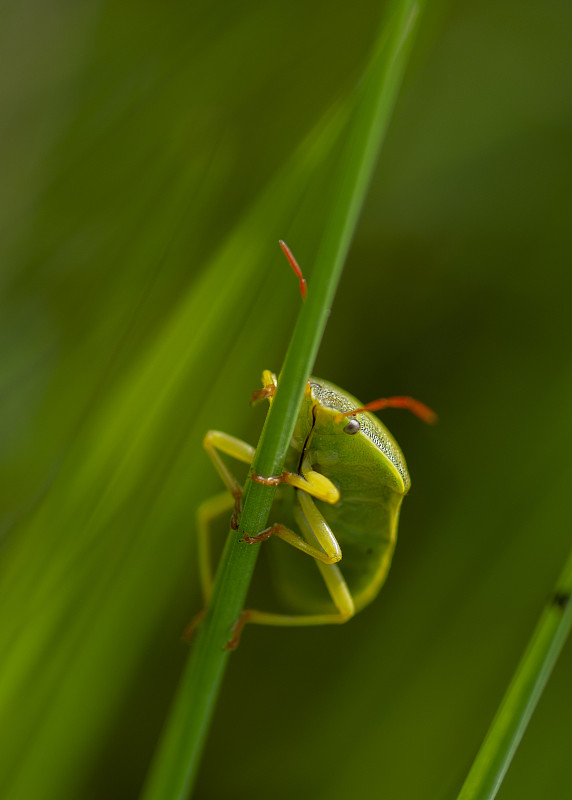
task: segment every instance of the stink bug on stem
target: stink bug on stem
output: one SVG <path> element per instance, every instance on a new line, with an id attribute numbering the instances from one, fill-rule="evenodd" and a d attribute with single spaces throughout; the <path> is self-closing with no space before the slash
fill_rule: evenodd
<path id="1" fill-rule="evenodd" d="M 283 475 L 274 477 L 250 476 L 257 482 L 279 486 L 273 511 L 278 512 L 277 521 L 256 536 L 243 538 L 253 546 L 269 539 L 281 540 L 274 549 L 279 585 L 296 612 L 284 614 L 252 609 L 244 610 L 235 626 L 229 647 L 235 647 L 245 622 L 284 626 L 302 626 L 343 623 L 375 598 L 387 576 L 396 542 L 399 512 L 403 498 L 410 488 L 410 478 L 401 450 L 387 429 L 372 412 L 387 408 L 406 408 L 428 423 L 437 421 L 434 412 L 418 400 L 404 396 L 383 398 L 365 405 L 343 390 L 322 379 L 311 377 L 308 381 L 287 455 Z M 209 602 L 212 591 L 213 576 L 208 547 L 210 523 L 219 514 L 233 510 L 232 527 L 237 528 L 243 489 L 221 457 L 221 453 L 248 464 L 253 462 L 256 448 L 221 431 L 208 431 L 203 444 L 228 491 L 203 503 L 199 510 L 198 519 L 200 573 L 205 603 Z M 267 399 L 271 402 L 277 386 L 277 378 L 271 371 L 263 371 L 263 388 L 253 393 L 253 402 Z M 279 242 L 299 280 L 302 297 L 306 295 L 306 282 L 292 253 L 284 243 Z M 319 580 L 314 568 L 304 570 L 314 561 L 324 581 Z"/>

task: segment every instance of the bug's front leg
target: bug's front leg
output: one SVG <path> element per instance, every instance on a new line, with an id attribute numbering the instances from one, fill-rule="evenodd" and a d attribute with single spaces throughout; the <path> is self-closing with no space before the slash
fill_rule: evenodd
<path id="1" fill-rule="evenodd" d="M 303 469 L 301 474 L 285 472 L 279 476 L 273 476 L 267 477 L 256 474 L 251 474 L 251 480 L 265 485 L 274 486 L 285 483 L 303 491 L 304 492 L 332 505 L 336 504 L 340 499 L 340 492 L 333 482 L 320 473 L 310 469 Z"/>
<path id="2" fill-rule="evenodd" d="M 231 525 L 234 529 L 238 529 L 238 517 L 241 513 L 242 487 L 223 461 L 218 451 L 251 465 L 256 449 L 242 440 L 220 431 L 210 430 L 205 436 L 203 442 L 205 449 L 223 482 L 234 499 L 234 513 L 232 518 Z"/>
<path id="3" fill-rule="evenodd" d="M 268 370 L 263 370 L 262 379 L 263 388 L 259 390 L 254 391 L 251 396 L 251 405 L 254 405 L 263 400 L 268 399 L 271 405 L 277 386 L 277 379 L 275 374 Z"/>

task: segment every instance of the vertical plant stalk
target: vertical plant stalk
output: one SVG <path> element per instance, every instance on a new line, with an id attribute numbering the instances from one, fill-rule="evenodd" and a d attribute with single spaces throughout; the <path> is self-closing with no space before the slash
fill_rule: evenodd
<path id="1" fill-rule="evenodd" d="M 252 468 L 255 473 L 267 476 L 280 475 L 307 379 L 311 372 L 343 266 L 364 200 L 403 74 L 419 9 L 419 1 L 397 0 L 382 28 L 357 98 L 341 169 L 340 180 L 313 272 L 308 298 L 299 315 L 286 357 L 276 393 L 261 436 Z M 213 596 L 183 675 L 142 796 L 142 800 L 184 800 L 191 791 L 229 653 L 225 648 L 231 636 L 232 627 L 242 611 L 259 548 L 240 541 L 244 533 L 254 535 L 265 528 L 276 489 L 247 480 L 239 531 L 231 531 L 218 569 Z"/>
<path id="2" fill-rule="evenodd" d="M 458 800 L 491 800 L 496 796 L 531 717 L 568 635 L 572 624 L 572 557 L 571 553 L 550 600 L 547 604 L 470 770 L 458 796 Z"/>

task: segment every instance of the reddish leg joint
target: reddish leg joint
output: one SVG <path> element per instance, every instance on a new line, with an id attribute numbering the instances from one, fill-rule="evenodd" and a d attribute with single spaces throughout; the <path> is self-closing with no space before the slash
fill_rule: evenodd
<path id="1" fill-rule="evenodd" d="M 187 625 L 184 630 L 182 634 L 183 639 L 188 643 L 190 642 L 195 631 L 199 627 L 203 620 L 205 616 L 206 611 L 203 609 L 197 613 Z"/>
<path id="2" fill-rule="evenodd" d="M 274 396 L 276 388 L 274 384 L 269 384 L 271 385 L 266 386 L 259 390 L 253 391 L 251 397 L 251 404 L 255 404 L 261 401 Z"/>
<path id="3" fill-rule="evenodd" d="M 273 476 L 267 477 L 252 473 L 250 477 L 254 481 L 264 485 L 271 486 L 276 486 L 283 482 L 284 478 L 284 473 L 280 476 Z"/>
<path id="4" fill-rule="evenodd" d="M 251 536 L 243 535 L 243 541 L 248 544 L 252 544 L 259 543 L 266 540 L 270 538 L 274 532 L 275 525 L 264 530 L 255 536 Z"/>
<path id="5" fill-rule="evenodd" d="M 232 516 L 230 525 L 232 530 L 238 530 L 239 524 L 238 519 L 242 511 L 242 491 L 233 494 L 235 502 L 234 505 L 234 511 Z"/>
<path id="6" fill-rule="evenodd" d="M 224 649 L 229 650 L 233 650 L 238 646 L 244 626 L 249 620 L 251 615 L 249 611 L 245 610 L 240 615 L 232 628 L 232 635 L 230 640 L 225 645 Z"/>

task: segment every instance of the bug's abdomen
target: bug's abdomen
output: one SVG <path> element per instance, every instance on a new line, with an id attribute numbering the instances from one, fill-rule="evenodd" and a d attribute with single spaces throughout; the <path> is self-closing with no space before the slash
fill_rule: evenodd
<path id="1" fill-rule="evenodd" d="M 396 542 L 398 517 L 402 496 L 391 491 L 382 500 L 379 496 L 374 500 L 347 497 L 342 499 L 338 505 L 332 506 L 316 500 L 316 504 L 330 526 L 342 549 L 342 559 L 338 564 L 352 594 L 358 610 L 373 600 L 378 593 L 388 573 Z M 305 613 L 335 612 L 335 608 L 323 582 L 320 578 L 317 566 L 314 560 L 280 541 L 271 539 L 268 544 L 275 577 L 275 586 L 285 604 L 283 610 Z M 276 506 L 276 520 L 285 521 L 295 530 L 299 529 L 291 512 L 292 508 L 287 501 L 295 498 L 287 496 Z M 287 495 L 294 494 L 290 489 Z"/>
<path id="2" fill-rule="evenodd" d="M 358 608 L 372 601 L 379 591 L 389 571 L 397 537 L 397 526 L 402 495 L 389 491 L 382 496 L 370 501 L 366 498 L 353 499 L 345 496 L 337 506 L 325 508 L 325 504 L 319 504 L 320 508 L 338 541 L 342 551 L 342 559 L 339 565 Z"/>

